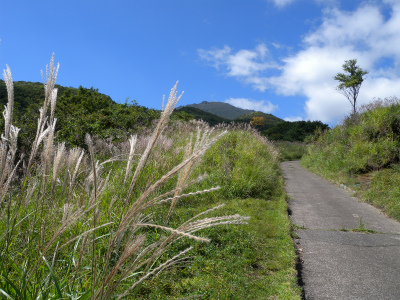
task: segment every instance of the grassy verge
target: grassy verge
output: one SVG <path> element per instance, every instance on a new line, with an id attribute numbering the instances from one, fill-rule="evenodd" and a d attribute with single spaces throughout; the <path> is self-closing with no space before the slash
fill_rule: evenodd
<path id="1" fill-rule="evenodd" d="M 191 296 L 201 299 L 301 299 L 301 291 L 297 284 L 297 275 L 295 268 L 296 255 L 290 233 L 290 224 L 287 214 L 287 206 L 277 159 L 272 146 L 260 137 L 243 131 L 232 131 L 209 150 L 205 158 L 206 169 L 213 165 L 214 172 L 209 169 L 211 180 L 221 185 L 221 190 L 205 197 L 193 199 L 176 207 L 177 215 L 193 215 L 217 204 L 226 203 L 225 207 L 218 212 L 227 215 L 236 213 L 251 217 L 247 225 L 216 227 L 204 230 L 203 234 L 211 238 L 211 244 L 197 244 L 193 251 L 193 262 L 178 269 L 167 272 L 150 282 L 144 284 L 139 294 L 145 299 L 177 299 Z"/>
<path id="2" fill-rule="evenodd" d="M 361 176 L 357 178 L 358 184 L 352 188 L 356 190 L 358 196 L 360 196 L 363 200 L 368 202 L 381 209 L 391 217 L 399 221 L 400 221 L 400 169 L 399 165 L 392 165 L 391 167 L 383 170 L 373 172 L 365 176 Z"/>
<path id="3" fill-rule="evenodd" d="M 146 284 L 151 293 L 144 296 L 143 299 L 176 299 L 181 297 L 198 295 L 200 299 L 301 299 L 294 268 L 295 254 L 289 230 L 289 223 L 286 212 L 286 205 L 283 197 L 278 197 L 268 201 L 264 199 L 237 199 L 226 206 L 225 213 L 234 211 L 251 217 L 249 224 L 239 227 L 233 227 L 217 228 L 207 231 L 207 236 L 212 238 L 212 243 L 198 245 L 194 251 L 196 257 L 193 263 L 180 271 L 167 272 L 155 281 Z"/>

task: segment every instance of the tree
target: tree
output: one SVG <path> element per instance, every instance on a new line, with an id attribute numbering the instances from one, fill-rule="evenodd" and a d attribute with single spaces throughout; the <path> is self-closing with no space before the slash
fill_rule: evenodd
<path id="1" fill-rule="evenodd" d="M 263 127 L 265 126 L 265 122 L 264 117 L 260 117 L 254 116 L 252 120 L 250 122 L 251 127 L 256 128 L 258 127 L 256 126 Z"/>
<path id="2" fill-rule="evenodd" d="M 341 83 L 337 86 L 337 90 L 341 93 L 348 99 L 352 106 L 353 110 L 352 115 L 356 114 L 357 111 L 356 104 L 357 99 L 361 85 L 364 79 L 363 76 L 369 73 L 361 68 L 355 64 L 357 64 L 357 59 L 349 60 L 344 62 L 346 63 L 342 65 L 343 69 L 346 73 L 339 73 L 333 78 Z"/>

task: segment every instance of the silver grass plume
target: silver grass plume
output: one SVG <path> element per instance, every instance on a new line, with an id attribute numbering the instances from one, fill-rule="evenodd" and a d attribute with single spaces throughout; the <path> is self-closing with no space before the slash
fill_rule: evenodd
<path id="1" fill-rule="evenodd" d="M 17 149 L 17 141 L 19 130 L 20 129 L 12 125 L 12 119 L 14 103 L 14 97 L 13 82 L 10 68 L 9 68 L 7 64 L 6 70 L 3 70 L 3 74 L 7 90 L 8 102 L 4 109 L 3 114 L 5 122 L 5 130 L 4 135 L 2 134 L 2 138 L 0 144 L 0 193 L 3 197 L 7 191 L 13 175 L 17 167 L 14 168 L 14 160 Z"/>
<path id="2" fill-rule="evenodd" d="M 11 164 L 14 160 L 17 149 L 18 134 L 20 130 L 21 129 L 13 125 L 10 126 L 9 143 L 9 150 L 8 157 L 10 158 Z"/>
<path id="3" fill-rule="evenodd" d="M 51 95 L 50 106 L 50 123 L 52 123 L 54 118 L 54 114 L 56 105 L 58 89 L 57 88 L 53 88 Z"/>
<path id="4" fill-rule="evenodd" d="M 21 161 L 21 159 L 10 172 L 8 175 L 8 178 L 6 182 L 4 184 L 2 181 L 2 185 L 0 191 L 0 203 L 4 200 L 4 196 L 5 197 L 12 179 L 15 173 L 17 168 Z M 10 168 L 12 167 L 12 163 L 10 163 Z"/>
<path id="5" fill-rule="evenodd" d="M 0 182 L 1 186 L 5 180 L 8 176 L 9 179 L 5 189 L 3 185 L 1 189 L 3 193 L 6 193 L 9 184 L 12 176 L 15 171 L 14 169 L 13 171 L 14 161 L 17 149 L 17 140 L 20 129 L 12 125 L 11 124 L 10 129 L 9 140 L 4 142 L 5 143 L 9 142 L 8 143 L 8 151 L 6 155 L 6 159 L 4 165 L 4 167 Z M 5 146 L 5 149 L 7 149 L 7 146 Z"/>
<path id="6" fill-rule="evenodd" d="M 47 112 L 47 109 L 51 101 L 53 101 L 55 105 L 55 99 L 53 99 L 53 96 L 57 97 L 57 91 L 53 92 L 56 80 L 59 67 L 59 63 L 55 68 L 54 65 L 54 52 L 53 54 L 50 61 L 50 65 L 46 65 L 46 79 L 44 76 L 43 71 L 41 71 L 44 86 L 45 92 L 45 100 L 43 106 L 43 114 L 41 114 L 41 118 L 42 120 L 44 116 Z"/>
<path id="7" fill-rule="evenodd" d="M 218 135 L 212 138 L 208 143 L 204 145 L 194 153 L 187 159 L 172 169 L 165 175 L 163 176 L 156 182 L 142 193 L 141 195 L 133 204 L 122 218 L 120 223 L 116 234 L 120 234 L 129 223 L 134 215 L 143 210 L 147 205 L 146 200 L 150 194 L 160 186 L 170 179 L 186 166 L 189 163 L 193 160 L 196 160 L 203 155 L 206 150 L 221 137 L 227 133 L 226 130 Z"/>
<path id="8" fill-rule="evenodd" d="M 168 247 L 171 243 L 185 236 L 194 239 L 201 240 L 209 242 L 209 239 L 204 239 L 191 234 L 195 232 L 205 228 L 228 224 L 246 224 L 250 217 L 241 216 L 237 214 L 233 215 L 218 217 L 207 218 L 199 220 L 196 220 L 203 215 L 211 212 L 221 208 L 225 205 L 223 204 L 217 206 L 202 212 L 198 214 L 181 225 L 178 228 L 174 229 L 154 224 L 138 224 L 138 225 L 155 227 L 172 232 L 160 245 L 153 255 L 153 260 Z"/>
<path id="9" fill-rule="evenodd" d="M 48 125 L 47 132 L 47 137 L 44 144 L 44 147 L 42 155 L 43 165 L 43 174 L 44 178 L 43 182 L 43 186 L 45 186 L 49 172 L 50 167 L 50 163 L 53 157 L 54 151 L 54 139 L 55 127 L 57 119 L 55 119 Z"/>
<path id="10" fill-rule="evenodd" d="M 197 164 L 200 160 L 202 156 L 198 156 L 197 158 L 190 161 L 179 173 L 176 188 L 175 194 L 173 199 L 167 216 L 167 221 L 170 216 L 173 209 L 177 202 L 180 197 L 178 196 L 183 192 L 183 187 L 189 178 L 193 170 Z M 185 149 L 184 154 L 184 160 L 191 156 L 205 145 L 209 143 L 212 130 L 205 130 L 203 133 L 199 126 L 197 127 L 196 142 L 192 146 L 192 141 L 193 137 L 192 134 L 188 144 Z"/>
<path id="11" fill-rule="evenodd" d="M 80 148 L 80 152 L 81 151 L 75 166 L 74 172 L 70 180 L 69 184 L 69 188 L 67 200 L 68 204 L 70 201 L 70 199 L 74 185 L 76 179 L 77 173 L 78 175 L 79 167 L 80 165 L 85 152 L 82 148 L 82 151 Z"/>
<path id="12" fill-rule="evenodd" d="M 11 71 L 8 65 L 6 65 L 6 70 L 3 70 L 3 77 L 4 77 L 7 90 L 8 98 L 8 102 L 6 106 L 5 107 L 4 113 L 5 127 L 4 139 L 8 140 L 12 121 L 13 110 L 14 104 L 14 97 L 13 82 L 12 78 Z"/>
<path id="13" fill-rule="evenodd" d="M 45 97 L 43 105 L 41 109 L 39 110 L 40 114 L 38 121 L 37 133 L 36 133 L 27 167 L 26 176 L 28 176 L 29 170 L 33 163 L 33 160 L 36 155 L 38 149 L 41 141 L 43 139 L 43 135 L 46 119 L 47 121 L 46 114 L 48 109 L 49 103 L 53 101 L 55 105 L 55 99 L 52 99 L 57 96 L 57 92 L 53 92 L 56 80 L 59 67 L 59 64 L 57 64 L 57 67 L 54 67 L 54 52 L 50 61 L 50 66 L 46 65 L 46 80 L 42 70 L 42 75 L 45 93 Z"/>
<path id="14" fill-rule="evenodd" d="M 134 174 L 129 188 L 126 200 L 126 204 L 127 204 L 132 193 L 137 179 L 141 171 L 145 165 L 151 152 L 154 147 L 156 143 L 158 138 L 163 130 L 178 101 L 179 101 L 183 94 L 183 91 L 180 96 L 177 96 L 177 91 L 176 91 L 178 80 L 172 89 L 171 89 L 167 103 L 164 110 L 162 111 L 160 119 L 156 128 L 143 154 L 142 155 Z"/>
<path id="15" fill-rule="evenodd" d="M 131 174 L 132 170 L 132 163 L 134 155 L 135 148 L 137 141 L 137 135 L 131 135 L 130 139 L 129 140 L 130 146 L 130 150 L 126 169 L 124 181 L 124 185 L 125 185 L 128 178 Z"/>
<path id="16" fill-rule="evenodd" d="M 81 154 L 81 149 L 79 148 L 74 148 L 70 150 L 69 151 L 66 161 L 66 165 L 67 165 L 65 172 L 63 187 L 62 193 L 64 193 L 71 180 L 72 176 L 72 169 Z"/>
<path id="17" fill-rule="evenodd" d="M 59 143 L 54 158 L 53 169 L 52 184 L 52 188 L 51 189 L 53 194 L 55 186 L 59 173 L 60 170 L 62 166 L 62 161 L 64 157 L 65 149 L 65 144 L 64 142 L 60 144 Z"/>

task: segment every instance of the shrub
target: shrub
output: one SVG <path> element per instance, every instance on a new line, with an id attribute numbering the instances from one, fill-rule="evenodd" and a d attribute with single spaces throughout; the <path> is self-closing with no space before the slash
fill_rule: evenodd
<path id="1" fill-rule="evenodd" d="M 394 103 L 390 105 L 378 105 L 376 103 L 362 108 L 362 113 L 346 118 L 342 125 L 338 125 L 333 129 L 324 133 L 308 148 L 308 152 L 303 158 L 302 163 L 316 171 L 322 172 L 333 179 L 338 174 L 345 176 L 353 174 L 361 174 L 373 170 L 381 169 L 391 164 L 399 161 L 400 137 L 400 103 Z"/>
<path id="2" fill-rule="evenodd" d="M 213 172 L 213 176 L 209 178 L 210 183 L 217 184 L 221 186 L 220 192 L 226 197 L 234 198 L 261 197 L 269 197 L 274 188 L 279 170 L 277 165 L 278 155 L 276 150 L 272 144 L 266 139 L 262 137 L 254 130 L 233 130 L 231 129 L 228 134 L 221 139 L 216 145 L 212 146 L 205 156 L 204 171 L 208 173 L 212 169 L 218 170 L 218 172 Z M 257 165 L 253 164 L 257 160 Z"/>

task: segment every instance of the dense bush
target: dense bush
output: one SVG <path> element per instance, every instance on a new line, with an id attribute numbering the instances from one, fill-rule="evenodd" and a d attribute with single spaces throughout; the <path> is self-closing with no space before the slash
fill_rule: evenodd
<path id="1" fill-rule="evenodd" d="M 262 131 L 262 135 L 267 136 L 269 140 L 281 141 L 302 142 L 308 137 L 313 135 L 316 130 L 324 130 L 328 129 L 328 125 L 323 123 L 319 121 L 297 121 L 295 122 L 283 122 L 278 124 L 273 127 L 266 130 Z"/>
<path id="2" fill-rule="evenodd" d="M 221 186 L 221 194 L 228 198 L 269 197 L 274 190 L 277 183 L 279 171 L 278 164 L 277 153 L 272 144 L 255 132 L 236 130 L 231 130 L 228 134 L 221 139 L 218 143 L 209 150 L 205 158 L 204 164 L 206 173 L 213 171 L 209 181 Z"/>
<path id="3" fill-rule="evenodd" d="M 285 121 L 271 114 L 264 113 L 259 111 L 255 112 L 254 112 L 243 115 L 235 119 L 234 118 L 234 122 L 238 124 L 242 123 L 249 124 L 253 121 L 254 117 L 259 118 L 263 118 L 264 123 L 262 126 L 258 125 L 254 127 L 260 132 L 273 127 L 278 124 L 279 124 Z"/>
<path id="4" fill-rule="evenodd" d="M 76 146 L 85 147 L 84 137 L 87 133 L 102 139 L 109 139 L 117 142 L 127 139 L 130 134 L 136 133 L 142 129 L 151 125 L 154 120 L 160 118 L 160 111 L 146 108 L 138 105 L 136 101 L 128 102 L 121 104 L 114 102 L 109 96 L 99 93 L 97 89 L 91 88 L 73 88 L 54 85 L 58 90 L 57 103 L 55 112 L 57 137 L 56 141 L 65 142 L 67 146 L 72 147 Z M 39 109 L 43 104 L 45 93 L 42 83 L 36 83 L 20 81 L 14 83 L 14 91 L 15 105 L 13 117 L 14 124 L 22 130 L 19 136 L 19 150 L 27 154 L 30 150 L 30 145 L 36 133 L 37 120 L 39 116 Z M 4 81 L 0 79 L 0 103 L 3 107 L 7 102 L 7 93 Z M 174 113 L 173 119 L 189 119 L 182 113 Z M 0 130 L 4 130 L 3 116 L 1 115 Z"/>
<path id="5" fill-rule="evenodd" d="M 358 174 L 366 172 L 370 170 L 377 170 L 399 161 L 400 137 L 400 103 L 394 103 L 390 106 L 380 105 L 372 105 L 363 109 L 362 113 L 349 117 L 344 120 L 342 125 L 338 125 L 333 129 L 322 133 L 315 143 L 309 147 L 307 155 L 304 156 L 302 161 L 304 165 L 334 177 L 338 174 Z"/>

